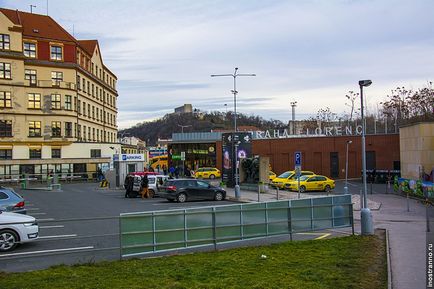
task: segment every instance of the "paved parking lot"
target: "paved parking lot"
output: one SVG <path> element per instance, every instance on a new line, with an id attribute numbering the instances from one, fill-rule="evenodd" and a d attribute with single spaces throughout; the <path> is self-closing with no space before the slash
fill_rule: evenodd
<path id="1" fill-rule="evenodd" d="M 7 253 L 0 253 L 0 271 L 22 271 L 40 269 L 59 264 L 69 264 L 93 262 L 103 260 L 112 260 L 119 259 L 119 214 L 123 213 L 177 209 L 182 208 L 233 204 L 233 201 L 198 201 L 179 204 L 159 198 L 149 199 L 133 198 L 135 199 L 125 198 L 123 190 L 111 190 L 101 189 L 94 183 L 63 184 L 61 191 L 32 190 L 15 190 L 25 198 L 28 214 L 37 218 L 40 226 L 40 238 L 35 242 L 22 245 L 14 251 Z M 332 232 L 298 234 L 293 238 L 297 240 L 329 237 Z M 347 234 L 349 230 L 345 232 L 336 232 Z"/>

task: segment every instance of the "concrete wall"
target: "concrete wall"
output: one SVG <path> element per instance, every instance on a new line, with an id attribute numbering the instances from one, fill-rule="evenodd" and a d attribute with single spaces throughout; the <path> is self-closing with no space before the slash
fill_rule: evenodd
<path id="1" fill-rule="evenodd" d="M 428 175 L 434 168 L 434 122 L 428 122 L 426 123 L 420 123 L 403 127 L 400 128 L 400 136 L 399 140 L 400 144 L 401 172 L 402 177 L 416 179 L 420 177 L 420 173 L 422 170 Z"/>

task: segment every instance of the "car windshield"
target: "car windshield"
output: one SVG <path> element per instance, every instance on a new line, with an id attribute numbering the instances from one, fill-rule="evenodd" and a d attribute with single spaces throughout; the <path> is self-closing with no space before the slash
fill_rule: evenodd
<path id="1" fill-rule="evenodd" d="M 299 177 L 300 181 L 304 181 L 310 177 L 311 176 L 304 175 Z M 294 179 L 299 179 L 297 178 L 296 178 Z"/>
<path id="2" fill-rule="evenodd" d="M 278 178 L 288 178 L 291 174 L 292 176 L 292 172 L 290 171 L 288 171 L 278 176 Z"/>
<path id="3" fill-rule="evenodd" d="M 156 178 L 149 178 L 148 176 L 148 183 L 150 184 L 154 184 L 156 180 Z"/>

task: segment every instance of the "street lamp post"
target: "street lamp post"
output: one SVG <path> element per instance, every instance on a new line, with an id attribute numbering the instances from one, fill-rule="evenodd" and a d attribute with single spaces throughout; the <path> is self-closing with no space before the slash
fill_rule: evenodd
<path id="1" fill-rule="evenodd" d="M 238 71 L 238 67 L 236 67 L 233 74 L 212 74 L 211 77 L 229 77 L 227 76 L 233 77 L 233 90 L 231 90 L 231 91 L 234 96 L 234 133 L 238 132 L 237 131 L 237 114 L 236 97 L 238 93 L 236 89 L 236 78 L 239 76 L 256 76 L 256 74 L 239 74 Z M 238 155 L 237 148 L 238 144 L 234 142 L 234 148 L 235 146 L 234 152 L 235 156 L 234 160 L 235 166 L 235 196 L 238 200 L 240 197 L 239 179 L 238 172 L 238 158 L 237 153 Z"/>
<path id="2" fill-rule="evenodd" d="M 353 142 L 350 140 L 346 142 L 346 158 L 345 175 L 345 182 L 344 193 L 347 194 L 348 192 L 348 156 L 349 144 L 350 144 Z"/>
<path id="3" fill-rule="evenodd" d="M 367 87 L 372 84 L 372 80 L 360 80 L 359 83 L 360 88 L 361 106 L 362 131 L 362 162 L 363 184 L 363 202 L 361 199 L 361 231 L 362 235 L 373 235 L 373 224 L 372 215 L 368 207 L 367 198 L 367 188 L 366 165 L 366 157 L 365 134 L 365 129 L 366 131 L 365 124 L 364 114 L 363 93 L 363 87 Z"/>

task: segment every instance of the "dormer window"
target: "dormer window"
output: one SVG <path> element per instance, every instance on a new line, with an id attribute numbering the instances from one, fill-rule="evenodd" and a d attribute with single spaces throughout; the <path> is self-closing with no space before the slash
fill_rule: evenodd
<path id="1" fill-rule="evenodd" d="M 31 42 L 24 42 L 23 46 L 24 54 L 27 57 L 32 58 L 36 58 L 36 44 Z"/>
<path id="2" fill-rule="evenodd" d="M 7 34 L 0 34 L 0 49 L 6 50 L 10 50 L 10 36 Z"/>
<path id="3" fill-rule="evenodd" d="M 60 46 L 52 45 L 51 48 L 51 54 L 50 58 L 51 60 L 62 61 L 63 59 L 62 47 Z"/>

